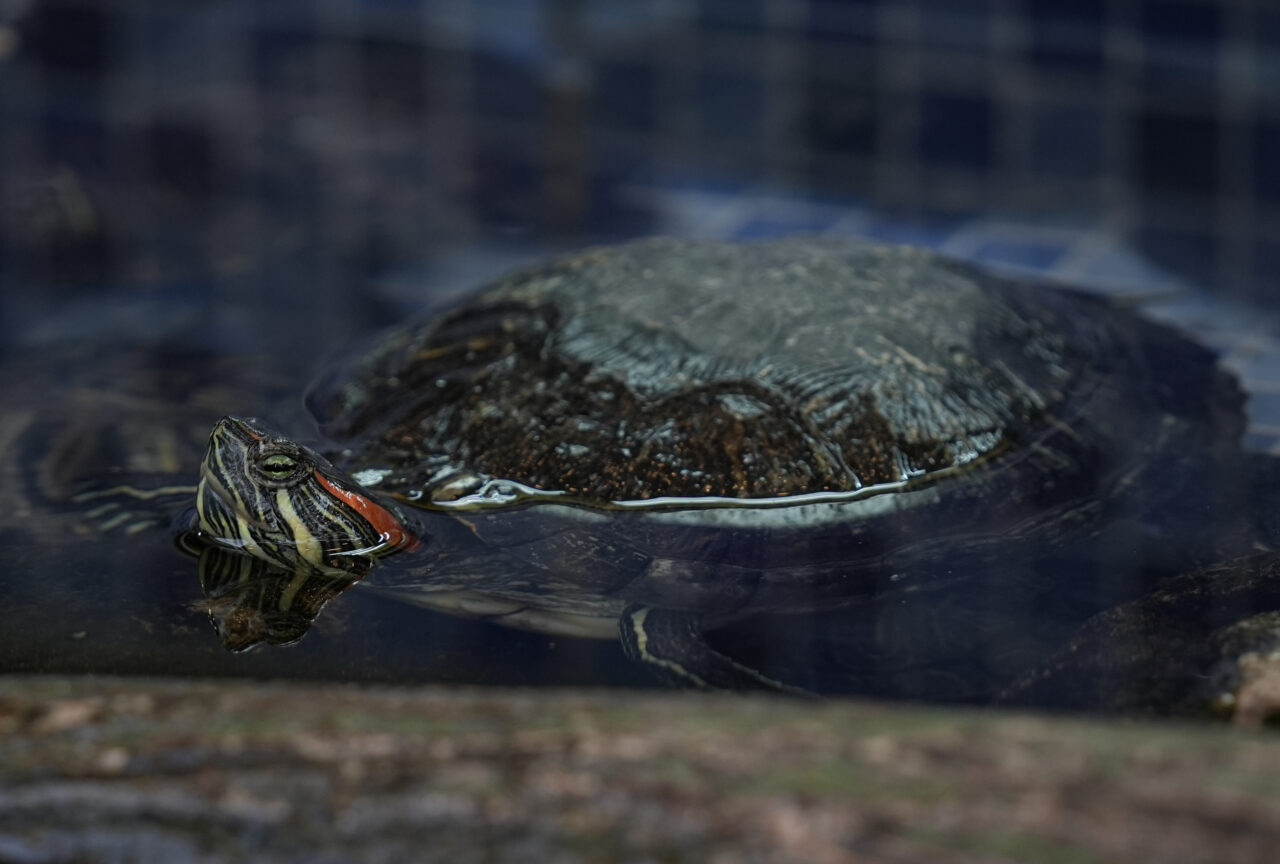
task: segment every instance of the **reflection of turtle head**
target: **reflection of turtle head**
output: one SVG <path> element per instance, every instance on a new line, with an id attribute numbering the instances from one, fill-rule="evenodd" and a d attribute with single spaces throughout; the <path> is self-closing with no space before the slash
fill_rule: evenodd
<path id="1" fill-rule="evenodd" d="M 200 533 L 208 540 L 289 571 L 304 568 L 323 571 L 364 572 L 371 558 L 417 543 L 396 513 L 376 501 L 316 453 L 266 430 L 255 422 L 226 416 L 214 427 L 202 465 L 197 497 Z"/>

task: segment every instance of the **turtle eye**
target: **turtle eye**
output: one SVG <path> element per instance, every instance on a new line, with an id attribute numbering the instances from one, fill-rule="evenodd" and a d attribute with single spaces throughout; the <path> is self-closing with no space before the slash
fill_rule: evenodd
<path id="1" fill-rule="evenodd" d="M 299 464 L 296 459 L 286 454 L 278 453 L 264 456 L 260 461 L 260 469 L 267 477 L 277 480 L 285 479 L 295 472 Z"/>

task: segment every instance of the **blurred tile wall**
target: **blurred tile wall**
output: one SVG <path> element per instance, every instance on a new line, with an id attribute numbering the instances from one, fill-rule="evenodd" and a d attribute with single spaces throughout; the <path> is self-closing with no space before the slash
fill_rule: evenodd
<path id="1" fill-rule="evenodd" d="M 1217 292 L 1265 300 L 1275 285 L 1280 256 L 1280 9 L 1264 0 L 607 0 L 437 0 L 327 0 L 313 3 L 192 0 L 0 0 L 0 272 L 13 284 L 72 293 L 102 282 L 141 284 L 257 271 L 265 260 L 292 260 L 287 277 L 334 282 L 431 258 L 477 242 L 560 246 L 664 230 L 640 189 L 662 187 L 761 189 L 829 204 L 854 202 L 910 218 L 998 216 L 1011 220 L 1074 216 L 1107 226 L 1164 265 Z"/>

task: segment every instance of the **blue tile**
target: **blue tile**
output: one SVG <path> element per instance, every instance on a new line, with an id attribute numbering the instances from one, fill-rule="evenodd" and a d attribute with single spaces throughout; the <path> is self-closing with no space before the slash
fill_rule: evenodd
<path id="1" fill-rule="evenodd" d="M 646 63 L 621 61 L 617 62 L 603 61 L 596 66 L 593 78 L 594 93 L 592 103 L 593 120 L 605 126 L 640 131 L 653 129 L 656 122 L 655 104 L 656 80 L 654 67 Z"/>
<path id="2" fill-rule="evenodd" d="M 988 0 L 918 0 L 920 13 L 919 33 L 924 45 L 958 47 L 970 50 L 985 50 L 988 44 L 991 17 Z"/>
<path id="3" fill-rule="evenodd" d="M 977 260 L 988 263 L 1014 265 L 1039 271 L 1049 271 L 1062 256 L 1065 250 L 1061 244 L 1006 241 L 993 241 L 981 244 L 975 251 L 972 257 Z"/>
<path id="4" fill-rule="evenodd" d="M 1253 260 L 1253 279 L 1249 287 L 1253 298 L 1274 310 L 1277 305 L 1277 297 L 1280 297 L 1280 244 L 1263 240 L 1255 245 Z"/>
<path id="5" fill-rule="evenodd" d="M 937 248 L 944 244 L 958 229 L 968 224 L 968 220 L 938 216 L 887 220 L 869 225 L 864 233 L 869 238 L 888 243 L 916 245 L 931 248 Z"/>
<path id="6" fill-rule="evenodd" d="M 1218 189 L 1218 128 L 1212 116 L 1196 116 L 1191 114 L 1148 111 L 1136 116 L 1135 157 L 1134 173 L 1144 189 L 1160 192 L 1195 193 L 1212 196 Z"/>
<path id="7" fill-rule="evenodd" d="M 478 113 L 508 120 L 536 120 L 541 111 L 543 87 L 540 72 L 536 65 L 497 53 L 482 51 L 474 55 L 472 64 L 474 88 L 474 106 Z"/>
<path id="8" fill-rule="evenodd" d="M 109 129 L 97 110 L 84 110 L 84 105 L 72 110 L 51 109 L 43 119 L 43 148 L 45 157 L 55 162 L 66 162 L 78 170 L 105 170 L 109 144 L 108 137 L 116 133 Z"/>
<path id="9" fill-rule="evenodd" d="M 1248 413 L 1254 424 L 1269 427 L 1280 430 L 1280 393 L 1264 392 L 1254 392 L 1249 395 L 1248 406 Z M 1268 383 L 1280 385 L 1280 378 Z M 1267 383 L 1254 379 L 1254 383 Z"/>
<path id="10" fill-rule="evenodd" d="M 381 36 L 365 35 L 359 39 L 360 63 L 359 76 L 364 98 L 370 105 L 391 106 L 407 113 L 420 113 L 427 108 L 429 97 L 428 81 L 432 78 L 429 63 L 433 56 L 419 41 Z"/>
<path id="11" fill-rule="evenodd" d="M 1098 251 L 1073 267 L 1073 278 L 1080 284 L 1111 294 L 1127 295 L 1133 292 L 1163 294 L 1178 291 L 1186 286 L 1175 281 L 1169 272 L 1128 248 L 1112 246 Z"/>
<path id="12" fill-rule="evenodd" d="M 764 29 L 765 23 L 762 0 L 698 0 L 697 22 L 700 27 L 713 30 L 725 30 L 760 31 Z"/>
<path id="13" fill-rule="evenodd" d="M 852 158 L 835 158 L 824 160 L 816 160 L 806 167 L 803 184 L 804 193 L 811 196 L 828 195 L 836 197 L 861 197 L 872 193 L 874 189 L 876 163 L 868 159 Z"/>
<path id="14" fill-rule="evenodd" d="M 1025 0 L 1030 41 L 1027 54 L 1034 65 L 1046 69 L 1076 72 L 1101 73 L 1104 61 L 1104 24 L 1107 16 L 1103 0 Z"/>
<path id="15" fill-rule="evenodd" d="M 810 80 L 805 83 L 802 118 L 809 148 L 820 153 L 832 153 L 870 157 L 875 151 L 877 125 L 876 121 L 878 94 L 874 86 L 874 69 L 868 69 L 866 75 L 848 83 L 828 81 Z"/>
<path id="16" fill-rule="evenodd" d="M 759 127 L 762 117 L 763 87 L 762 80 L 705 72 L 698 77 L 698 94 L 703 133 L 714 138 L 731 139 L 740 143 L 753 143 L 758 139 Z"/>
<path id="17" fill-rule="evenodd" d="M 1216 101 L 1220 86 L 1218 79 L 1217 52 L 1199 50 L 1181 43 L 1147 44 L 1144 53 L 1144 62 L 1141 70 L 1145 101 L 1162 103 L 1190 101 L 1194 104 L 1211 104 Z"/>
<path id="18" fill-rule="evenodd" d="M 1034 170 L 1047 174 L 1087 178 L 1094 178 L 1102 169 L 1102 121 L 1098 108 L 1055 107 L 1031 108 L 1031 140 L 1030 163 Z"/>
<path id="19" fill-rule="evenodd" d="M 992 5 L 991 0 L 917 0 L 918 7 L 923 15 L 946 14 L 955 14 L 976 17 L 986 17 L 990 14 Z"/>
<path id="20" fill-rule="evenodd" d="M 1253 28 L 1255 51 L 1255 85 L 1260 93 L 1273 99 L 1280 90 L 1280 11 L 1265 13 L 1258 11 Z"/>
<path id="21" fill-rule="evenodd" d="M 809 0 L 806 33 L 812 42 L 844 45 L 857 44 L 871 44 L 877 41 L 876 20 L 877 0 Z"/>
<path id="22" fill-rule="evenodd" d="M 713 170 L 681 164 L 666 169 L 657 181 L 657 186 L 674 194 L 689 193 L 701 196 L 723 199 L 726 203 L 734 197 L 747 194 L 749 183 L 740 176 L 717 173 Z"/>
<path id="23" fill-rule="evenodd" d="M 1260 9 L 1255 12 L 1252 30 L 1260 57 L 1274 57 L 1276 53 L 1280 51 L 1280 9 Z"/>
<path id="24" fill-rule="evenodd" d="M 214 135 L 206 125 L 185 118 L 158 116 L 146 123 L 147 177 L 152 184 L 168 191 L 181 193 L 193 202 L 208 199 L 224 186 L 226 179 Z"/>
<path id="25" fill-rule="evenodd" d="M 268 28 L 255 31 L 250 38 L 250 61 L 255 83 L 258 87 L 272 89 L 284 89 L 309 92 L 317 88 L 317 72 L 314 54 L 317 49 L 317 38 L 308 25 L 300 21 L 298 27 L 289 29 Z"/>
<path id="26" fill-rule="evenodd" d="M 1203 231 L 1157 228 L 1149 225 L 1138 229 L 1135 239 L 1140 250 L 1162 265 L 1192 280 L 1199 285 L 1211 285 L 1216 275 L 1218 250 L 1218 242 L 1211 225 L 1206 225 Z"/>
<path id="27" fill-rule="evenodd" d="M 1186 87 L 1195 87 L 1204 101 L 1212 101 L 1216 95 L 1218 54 L 1222 43 L 1221 11 L 1216 4 L 1148 0 L 1143 6 L 1141 20 L 1144 45 L 1143 60 L 1143 76 L 1147 87 L 1168 87 L 1176 96 L 1186 97 Z"/>
<path id="28" fill-rule="evenodd" d="M 1215 47 L 1222 38 L 1222 13 L 1221 4 L 1216 2 L 1189 2 L 1185 0 L 1147 0 L 1142 4 L 1141 17 L 1142 33 L 1148 39 L 1175 40 L 1182 43 L 1199 43 Z"/>
<path id="29" fill-rule="evenodd" d="M 1265 120 L 1258 123 L 1254 130 L 1253 141 L 1254 150 L 1253 159 L 1256 194 L 1262 199 L 1271 203 L 1280 202 L 1280 120 Z"/>
<path id="30" fill-rule="evenodd" d="M 824 232 L 832 227 L 838 219 L 832 215 L 818 216 L 820 215 L 805 216 L 797 214 L 794 219 L 764 217 L 751 219 L 736 228 L 732 234 L 733 239 L 750 239 L 776 237 L 793 234 L 807 234 Z"/>
<path id="31" fill-rule="evenodd" d="M 1023 0 L 1022 4 L 1029 19 L 1034 22 L 1049 21 L 1075 21 L 1084 22 L 1099 26 L 1106 20 L 1106 0 Z"/>
<path id="32" fill-rule="evenodd" d="M 1268 387 L 1273 385 L 1280 386 L 1280 355 L 1274 354 L 1267 354 L 1252 359 L 1242 365 L 1239 371 L 1242 379 L 1251 387 L 1263 386 Z M 1280 426 L 1280 422 L 1275 425 Z"/>
<path id="33" fill-rule="evenodd" d="M 88 77 L 104 74 L 115 64 L 121 21 L 112 13 L 111 4 L 90 3 L 47 3 L 35 5 L 29 20 L 24 23 L 24 50 L 46 68 L 66 73 L 77 73 Z"/>
<path id="34" fill-rule="evenodd" d="M 1256 431 L 1249 431 L 1242 437 L 1242 446 L 1247 452 L 1258 453 L 1275 453 L 1277 447 L 1280 443 L 1280 439 L 1277 435 L 1264 433 Z"/>
<path id="35" fill-rule="evenodd" d="M 921 101 L 921 122 L 918 145 L 922 162 L 957 167 L 986 168 L 992 163 L 992 109 L 990 101 L 984 97 L 959 96 L 947 94 L 925 94 Z"/>

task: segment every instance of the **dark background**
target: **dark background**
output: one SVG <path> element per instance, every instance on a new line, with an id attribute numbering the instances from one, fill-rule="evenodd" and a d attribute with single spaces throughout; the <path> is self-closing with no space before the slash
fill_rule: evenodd
<path id="1" fill-rule="evenodd" d="M 196 0 L 0 0 L 0 486 L 6 506 L 0 509 L 0 653 L 9 671 L 200 671 L 323 674 L 303 652 L 246 668 L 222 654 L 204 622 L 192 565 L 158 535 L 97 535 L 78 513 L 55 515 L 84 475 L 168 470 L 190 480 L 210 424 L 225 412 L 291 416 L 283 404 L 321 368 L 374 333 L 494 274 L 552 252 L 653 233 L 738 238 L 817 231 L 924 244 L 995 266 L 1130 295 L 1220 350 L 1251 392 L 1249 447 L 1274 451 L 1280 438 L 1280 331 L 1274 318 L 1280 234 L 1280 10 L 1266 2 L 1174 0 L 654 0 L 219 2 Z M 383 643 L 352 640 L 363 614 L 414 632 L 425 613 L 351 599 L 306 648 L 347 678 L 389 669 Z M 487 642 L 441 619 L 401 653 L 410 667 L 438 648 Z M 582 674 L 581 647 L 514 635 L 504 649 L 545 666 L 549 652 L 574 654 L 567 676 Z M 506 671 L 479 647 L 467 650 L 475 669 Z M 421 675 L 457 669 L 455 656 Z"/>
<path id="2" fill-rule="evenodd" d="M 262 294 L 345 307 L 338 328 L 397 314 L 357 301 L 367 280 L 413 266 L 445 283 L 457 256 L 483 249 L 495 268 L 543 250 L 658 231 L 689 232 L 687 208 L 673 219 L 672 190 L 728 193 L 767 190 L 788 202 L 719 228 L 703 219 L 699 231 L 743 234 L 831 228 L 833 213 L 804 205 L 857 206 L 914 228 L 905 239 L 929 241 L 983 217 L 1103 233 L 1218 294 L 1266 300 L 1275 286 L 1280 238 L 1280 11 L 1266 2 L 1173 0 L 802 0 L 398 2 L 394 0 L 259 3 L 182 0 L 6 0 L 0 7 L 0 256 L 8 330 L 75 298 L 160 291 L 212 318 L 239 298 L 264 314 L 282 314 Z M 1050 271 L 1066 244 L 1006 252 L 1015 262 Z"/>

